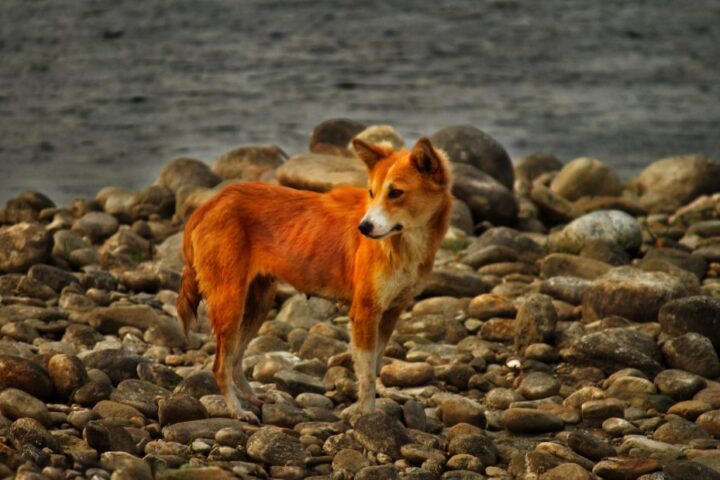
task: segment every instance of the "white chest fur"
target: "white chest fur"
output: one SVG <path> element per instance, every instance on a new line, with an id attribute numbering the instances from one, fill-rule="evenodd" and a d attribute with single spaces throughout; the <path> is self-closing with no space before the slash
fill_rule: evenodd
<path id="1" fill-rule="evenodd" d="M 392 262 L 396 267 L 386 277 L 381 279 L 378 286 L 378 296 L 383 310 L 409 302 L 416 295 L 422 292 L 424 277 L 421 273 L 421 266 L 426 260 L 428 246 L 425 232 L 419 231 L 417 232 L 404 232 L 400 250 L 394 253 L 395 257 Z"/>

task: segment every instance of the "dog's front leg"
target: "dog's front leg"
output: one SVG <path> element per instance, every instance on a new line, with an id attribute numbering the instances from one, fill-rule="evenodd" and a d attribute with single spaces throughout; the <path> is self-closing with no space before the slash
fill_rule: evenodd
<path id="1" fill-rule="evenodd" d="M 375 406 L 375 385 L 377 362 L 378 329 L 380 313 L 372 301 L 366 298 L 360 300 L 360 304 L 354 303 L 351 313 L 353 361 L 358 383 L 358 404 L 362 413 L 373 413 Z"/>

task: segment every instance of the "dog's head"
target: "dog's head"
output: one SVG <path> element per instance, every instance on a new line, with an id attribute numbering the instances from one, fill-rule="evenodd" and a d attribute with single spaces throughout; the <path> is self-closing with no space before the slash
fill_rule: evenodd
<path id="1" fill-rule="evenodd" d="M 424 227 L 438 210 L 447 204 L 451 184 L 449 164 L 444 154 L 435 149 L 427 138 L 419 138 L 413 149 L 396 152 L 390 148 L 378 145 L 372 145 L 358 139 L 352 141 L 357 156 L 366 164 L 369 176 L 369 201 L 367 210 L 358 227 L 361 233 L 369 238 L 378 239 L 385 238 L 405 230 Z"/>

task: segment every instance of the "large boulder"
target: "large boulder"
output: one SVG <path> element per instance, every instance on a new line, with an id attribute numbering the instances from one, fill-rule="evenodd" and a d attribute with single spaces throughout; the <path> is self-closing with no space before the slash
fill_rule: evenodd
<path id="1" fill-rule="evenodd" d="M 488 174 L 468 164 L 454 164 L 453 169 L 453 182 L 452 191 L 455 196 L 467 204 L 471 211 L 475 222 L 487 220 L 496 225 L 506 225 L 513 224 L 517 218 L 518 212 L 518 206 L 517 201 L 511 190 L 507 188 Z"/>
<path id="2" fill-rule="evenodd" d="M 23 222 L 12 226 L 0 228 L 0 271 L 8 273 L 24 272 L 34 264 L 43 262 L 49 257 L 52 247 L 52 235 L 40 224 Z"/>
<path id="3" fill-rule="evenodd" d="M 552 191 L 571 201 L 590 196 L 616 196 L 622 192 L 622 184 L 616 173 L 608 166 L 597 159 L 582 157 L 571 161 L 560 170 L 550 185 Z"/>
<path id="4" fill-rule="evenodd" d="M 156 182 L 156 184 L 166 187 L 176 193 L 182 186 L 193 186 L 211 188 L 220 183 L 221 179 L 215 174 L 210 169 L 206 164 L 198 160 L 189 158 L 178 158 L 166 165 L 162 170 Z"/>
<path id="5" fill-rule="evenodd" d="M 446 152 L 452 162 L 469 164 L 486 173 L 508 189 L 512 190 L 515 178 L 512 163 L 510 157 L 502 145 L 488 134 L 472 126 L 450 126 L 433 133 L 429 138 L 434 147 Z"/>
<path id="6" fill-rule="evenodd" d="M 686 155 L 666 158 L 653 162 L 641 172 L 639 176 L 630 183 L 631 187 L 641 194 L 650 194 L 661 198 L 665 197 L 676 201 L 681 204 L 685 204 L 704 194 L 710 194 L 720 190 L 720 164 L 703 155 Z"/>
<path id="7" fill-rule="evenodd" d="M 682 279 L 675 277 L 663 272 L 647 272 L 631 267 L 618 267 L 592 282 L 583 295 L 582 304 L 583 317 L 589 321 L 600 319 L 612 315 L 617 315 L 636 322 L 656 321 L 660 308 L 670 300 L 687 296 L 693 293 L 697 286 L 688 284 Z"/>
<path id="8" fill-rule="evenodd" d="M 333 155 L 309 153 L 311 154 L 295 155 L 276 170 L 276 177 L 280 184 L 294 188 L 323 192 L 328 191 L 336 185 L 345 184 L 361 187 L 367 186 L 367 176 L 366 169 L 359 159 Z"/>
<path id="9" fill-rule="evenodd" d="M 214 163 L 212 167 L 212 171 L 224 180 L 233 179 L 240 179 L 250 181 L 255 181 L 260 180 L 265 173 L 282 165 L 288 158 L 287 154 L 277 146 L 269 144 L 257 145 L 245 146 L 234 149 L 220 156 Z"/>
<path id="10" fill-rule="evenodd" d="M 638 250 L 642 243 L 642 233 L 638 222 L 631 216 L 624 212 L 617 210 L 600 210 L 583 215 L 565 226 L 561 232 L 551 237 L 552 242 L 557 250 L 573 253 L 579 253 L 590 241 L 601 241 L 617 245 L 628 251 Z"/>

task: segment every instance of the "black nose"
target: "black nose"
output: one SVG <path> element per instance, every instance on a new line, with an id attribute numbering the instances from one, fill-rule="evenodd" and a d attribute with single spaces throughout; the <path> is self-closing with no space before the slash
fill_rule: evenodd
<path id="1" fill-rule="evenodd" d="M 367 220 L 365 220 L 360 223 L 359 227 L 359 230 L 362 234 L 367 236 L 372 231 L 374 227 L 372 223 Z"/>

